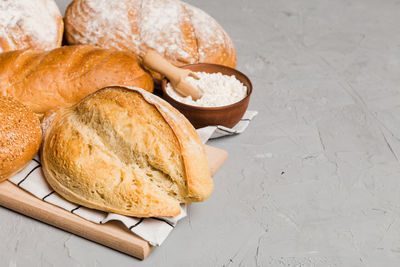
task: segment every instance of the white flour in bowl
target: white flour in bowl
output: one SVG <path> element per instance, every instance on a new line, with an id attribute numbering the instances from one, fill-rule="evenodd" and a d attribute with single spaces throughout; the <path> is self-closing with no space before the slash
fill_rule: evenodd
<path id="1" fill-rule="evenodd" d="M 166 91 L 168 95 L 177 101 L 189 105 L 203 107 L 217 107 L 229 105 L 238 102 L 247 96 L 247 87 L 242 84 L 234 75 L 230 76 L 219 73 L 213 73 L 197 72 L 195 74 L 201 79 L 197 80 L 189 76 L 185 79 L 202 93 L 202 97 L 195 101 L 193 100 L 191 96 L 185 97 L 182 96 L 175 91 L 169 83 L 167 84 Z"/>

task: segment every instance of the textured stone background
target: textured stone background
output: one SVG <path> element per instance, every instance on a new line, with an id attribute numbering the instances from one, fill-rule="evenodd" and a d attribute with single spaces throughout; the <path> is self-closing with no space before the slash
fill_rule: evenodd
<path id="1" fill-rule="evenodd" d="M 181 222 L 162 246 L 154 250 L 148 259 L 143 262 L 7 210 L 0 207 L 0 266 L 252 266 L 400 266 L 400 67 L 400 1 L 380 0 L 304 0 L 300 1 L 278 0 L 219 0 L 188 1 L 205 10 L 218 20 L 234 40 L 239 57 L 238 68 L 250 76 L 255 88 L 250 108 L 260 112 L 245 134 L 215 141 L 210 144 L 229 150 L 230 159 L 215 177 L 215 191 L 209 201 L 191 206 L 190 216 Z M 69 1 L 58 0 L 63 10 Z"/>

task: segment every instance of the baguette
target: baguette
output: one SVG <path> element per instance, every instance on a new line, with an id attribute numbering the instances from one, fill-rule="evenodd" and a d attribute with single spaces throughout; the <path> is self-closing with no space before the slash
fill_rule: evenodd
<path id="1" fill-rule="evenodd" d="M 58 48 L 51 51 L 33 50 L 23 50 L 8 52 L 0 54 L 0 95 L 14 97 L 34 112 L 41 116 L 46 112 L 55 108 L 69 106 L 76 103 L 89 94 L 108 85 L 119 85 L 140 87 L 152 93 L 153 83 L 151 76 L 140 67 L 136 57 L 132 52 L 98 48 L 91 46 L 71 46 Z"/>
<path id="2" fill-rule="evenodd" d="M 180 203 L 205 200 L 212 192 L 213 185 L 204 146 L 192 125 L 188 122 L 186 118 L 166 102 L 156 96 L 138 88 L 107 87 L 88 96 L 74 106 L 60 109 L 46 116 L 44 121 L 48 127 L 45 131 L 41 155 L 41 160 L 45 177 L 53 189 L 69 201 L 91 208 L 135 217 L 174 216 L 180 214 Z"/>

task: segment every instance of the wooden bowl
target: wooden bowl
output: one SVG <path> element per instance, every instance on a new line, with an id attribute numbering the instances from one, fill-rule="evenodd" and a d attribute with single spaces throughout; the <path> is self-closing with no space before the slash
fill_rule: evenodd
<path id="1" fill-rule="evenodd" d="M 192 124 L 196 128 L 201 128 L 207 126 L 221 125 L 226 127 L 231 128 L 237 124 L 243 116 L 247 109 L 252 91 L 252 86 L 251 82 L 246 75 L 235 69 L 221 65 L 204 63 L 197 63 L 199 64 L 184 65 L 180 68 L 189 69 L 195 72 L 215 73 L 219 72 L 225 75 L 233 75 L 247 87 L 247 96 L 240 101 L 230 105 L 218 107 L 200 107 L 189 105 L 179 102 L 168 95 L 166 91 L 168 80 L 163 78 L 162 84 L 163 98 L 182 113 Z"/>

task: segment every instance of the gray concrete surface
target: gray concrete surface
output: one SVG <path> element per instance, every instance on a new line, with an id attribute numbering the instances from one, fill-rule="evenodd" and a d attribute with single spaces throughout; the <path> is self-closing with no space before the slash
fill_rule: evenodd
<path id="1" fill-rule="evenodd" d="M 143 262 L 4 209 L 0 207 L 0 266 L 283 266 L 400 266 L 400 40 L 400 2 L 392 0 L 304 0 L 300 1 L 278 0 L 220 0 L 188 1 L 209 12 L 221 23 L 234 40 L 239 58 L 238 68 L 249 75 L 255 88 L 250 108 L 261 112 L 247 131 L 239 136 L 221 139 L 210 144 L 229 150 L 230 159 L 215 177 L 215 191 L 209 201 L 191 206 L 190 216 L 181 222 L 162 246 L 155 249 L 149 258 Z M 64 9 L 68 1 L 59 0 L 60 7 Z"/>

